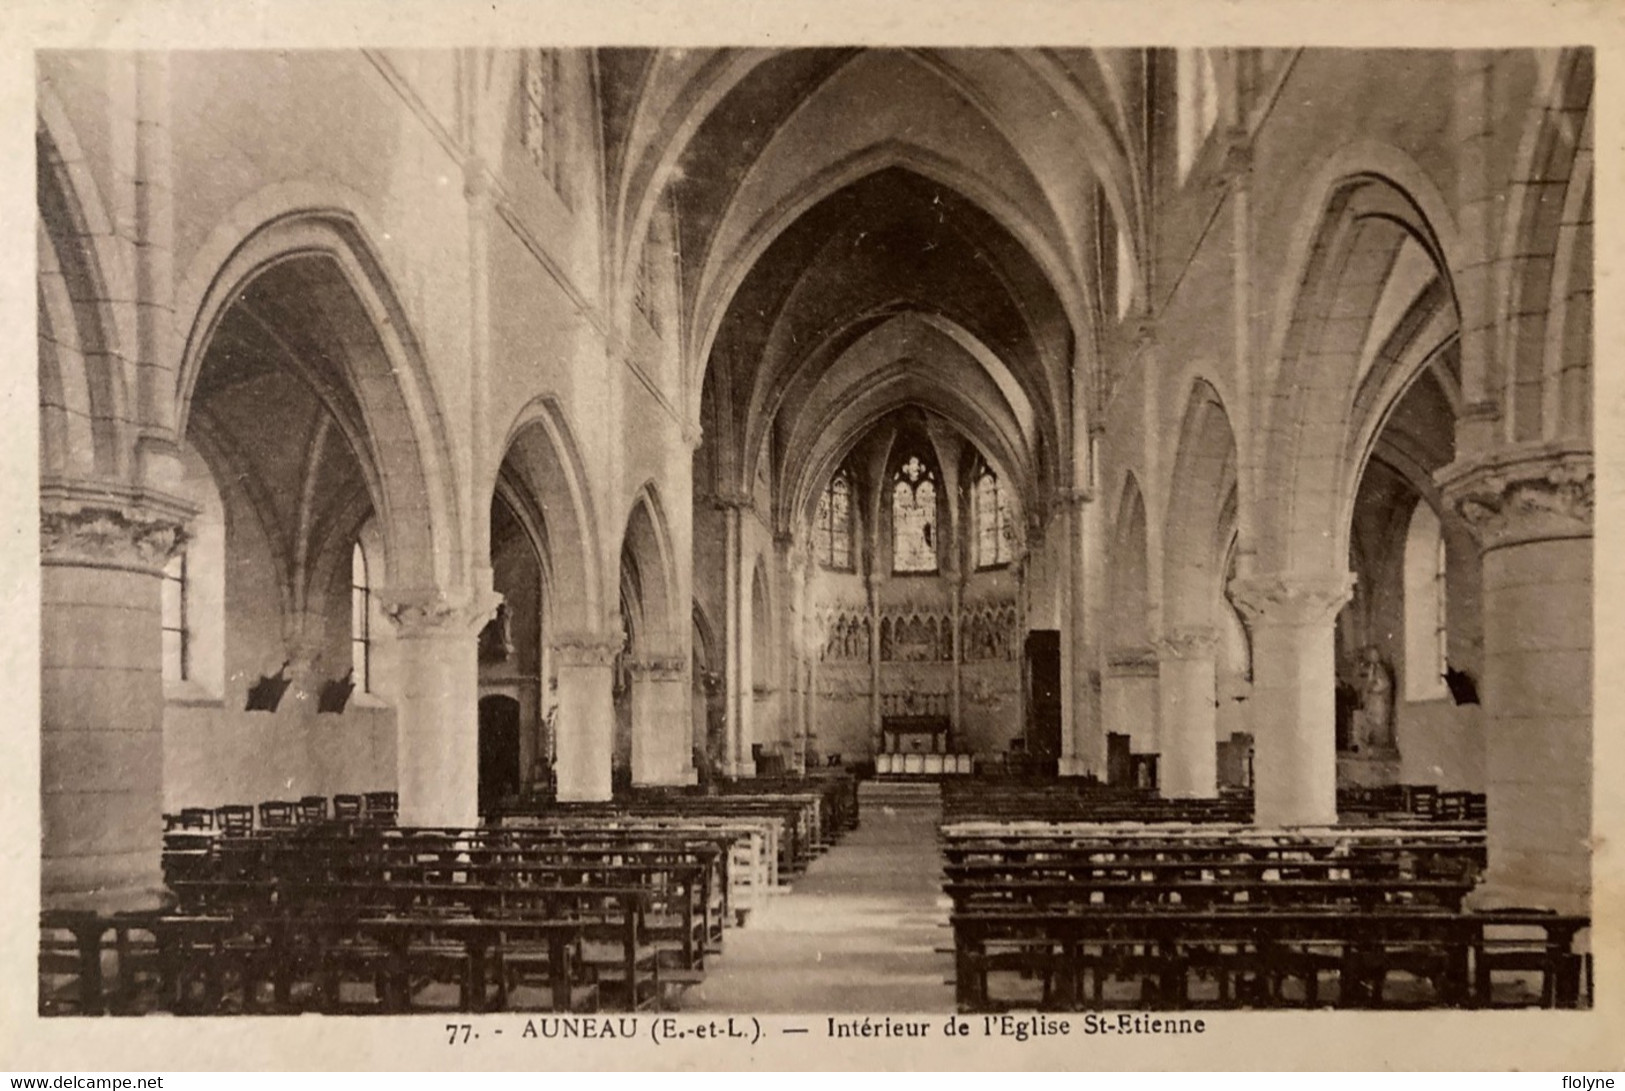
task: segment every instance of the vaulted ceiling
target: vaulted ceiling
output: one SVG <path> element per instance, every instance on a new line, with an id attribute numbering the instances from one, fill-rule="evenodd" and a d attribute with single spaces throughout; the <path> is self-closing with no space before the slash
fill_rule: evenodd
<path id="1" fill-rule="evenodd" d="M 738 50 L 602 50 L 597 58 L 606 163 L 621 270 L 629 268 L 661 208 L 671 213 L 680 260 L 683 358 L 688 362 L 689 411 L 703 427 L 715 479 L 698 488 L 743 489 L 765 459 L 785 529 L 868 427 L 903 406 L 917 406 L 962 432 L 1036 509 L 1069 480 L 1078 399 L 1087 397 L 1095 334 L 1095 232 L 1103 202 L 1131 230 L 1141 217 L 1142 157 L 1134 151 L 1139 88 L 1134 51 L 882 50 L 820 49 Z"/>

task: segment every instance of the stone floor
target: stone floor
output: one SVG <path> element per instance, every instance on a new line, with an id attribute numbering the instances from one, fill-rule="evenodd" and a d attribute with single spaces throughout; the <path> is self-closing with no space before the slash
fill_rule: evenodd
<path id="1" fill-rule="evenodd" d="M 937 845 L 940 801 L 935 791 L 890 790 L 866 783 L 859 826 L 765 906 L 755 911 L 747 927 L 728 931 L 724 952 L 707 959 L 705 980 L 682 995 L 682 1011 L 907 1013 L 954 1011 L 953 960 L 936 949 L 953 946 L 947 923 L 948 904 L 941 892 L 942 858 Z"/>

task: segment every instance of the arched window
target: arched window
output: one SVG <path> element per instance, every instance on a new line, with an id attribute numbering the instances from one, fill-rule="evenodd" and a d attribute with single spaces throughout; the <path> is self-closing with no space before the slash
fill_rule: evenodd
<path id="1" fill-rule="evenodd" d="M 998 478 L 990 469 L 984 469 L 977 478 L 973 495 L 974 518 L 976 529 L 976 567 L 983 568 L 1007 565 L 1012 559 L 1013 535 L 1009 508 Z"/>
<path id="2" fill-rule="evenodd" d="M 162 672 L 166 698 L 184 701 L 215 700 L 222 696 L 224 679 L 225 523 L 223 503 L 212 472 L 199 454 L 187 444 L 180 449 L 182 476 L 177 492 L 198 507 L 183 549 L 166 564 L 161 585 L 161 614 Z"/>
<path id="3" fill-rule="evenodd" d="M 1133 301 L 1135 269 L 1131 244 L 1126 232 L 1119 228 L 1116 238 L 1115 281 L 1117 318 L 1127 317 Z"/>
<path id="4" fill-rule="evenodd" d="M 893 537 L 893 571 L 901 573 L 928 573 L 937 571 L 938 565 L 936 547 L 936 486 L 932 470 L 917 456 L 912 456 L 897 470 L 892 493 Z"/>
<path id="5" fill-rule="evenodd" d="M 821 564 L 828 568 L 844 571 L 852 571 L 851 485 L 846 473 L 837 473 L 820 496 L 816 517 L 816 553 Z"/>
<path id="6" fill-rule="evenodd" d="M 165 682 L 185 682 L 191 679 L 191 632 L 188 615 L 188 578 L 187 555 L 184 549 L 170 559 L 164 570 L 161 593 L 162 659 L 162 674 Z"/>
<path id="7" fill-rule="evenodd" d="M 656 302 L 655 274 L 653 237 L 651 236 L 641 249 L 635 274 L 633 300 L 636 308 L 657 335 L 661 332 L 659 312 Z"/>
<path id="8" fill-rule="evenodd" d="M 1181 182 L 1187 177 L 1200 151 L 1218 121 L 1218 87 L 1212 60 L 1208 50 L 1198 48 L 1176 49 L 1177 128 L 1176 133 L 1178 176 Z"/>
<path id="9" fill-rule="evenodd" d="M 562 62 L 560 50 L 532 49 L 524 54 L 521 143 L 568 208 L 569 201 L 563 170 L 564 135 L 562 89 Z"/>
<path id="10" fill-rule="evenodd" d="M 351 592 L 351 632 L 352 678 L 357 693 L 371 693 L 371 589 L 366 554 L 358 541 L 352 551 Z"/>
<path id="11" fill-rule="evenodd" d="M 1418 701 L 1441 699 L 1448 694 L 1443 677 L 1447 662 L 1446 567 L 1446 549 L 1439 518 L 1428 502 L 1418 501 L 1409 523 L 1404 556 L 1405 687 L 1407 700 Z"/>

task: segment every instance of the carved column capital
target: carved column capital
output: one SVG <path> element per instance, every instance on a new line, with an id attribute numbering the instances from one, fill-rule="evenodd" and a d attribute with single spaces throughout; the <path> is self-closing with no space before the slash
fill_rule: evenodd
<path id="1" fill-rule="evenodd" d="M 549 644 L 560 665 L 570 667 L 605 667 L 613 665 L 616 658 L 623 650 L 625 643 L 624 636 L 618 632 L 582 632 L 561 632 Z"/>
<path id="2" fill-rule="evenodd" d="M 157 576 L 187 541 L 189 525 L 198 510 L 183 500 L 140 487 L 52 479 L 41 483 L 41 564 L 128 570 Z"/>
<path id="3" fill-rule="evenodd" d="M 648 655 L 631 660 L 627 665 L 629 670 L 636 678 L 653 682 L 682 682 L 686 676 L 686 662 L 681 656 L 671 655 Z"/>
<path id="4" fill-rule="evenodd" d="M 488 590 L 450 594 L 438 588 L 421 589 L 384 589 L 376 593 L 380 608 L 395 626 L 398 636 L 403 639 L 420 639 L 437 637 L 474 639 L 495 613 L 504 596 Z"/>
<path id="5" fill-rule="evenodd" d="M 1094 497 L 1091 490 L 1083 488 L 1057 488 L 1054 492 L 1053 501 L 1058 509 L 1072 511 L 1080 510 L 1084 505 L 1093 501 Z"/>
<path id="6" fill-rule="evenodd" d="M 1218 643 L 1218 634 L 1214 628 L 1203 626 L 1193 626 L 1171 630 L 1161 635 L 1153 643 L 1160 661 L 1182 661 L 1209 658 L 1215 654 Z"/>
<path id="7" fill-rule="evenodd" d="M 1321 574 L 1290 573 L 1239 577 L 1230 581 L 1228 591 L 1231 600 L 1251 624 L 1282 624 L 1296 626 L 1329 625 L 1352 596 L 1356 580 L 1354 574 L 1345 571 Z"/>
<path id="8" fill-rule="evenodd" d="M 1501 547 L 1541 541 L 1592 537 L 1594 524 L 1594 457 L 1589 445 L 1529 444 L 1455 462 L 1437 475 L 1448 505 L 1462 518 L 1486 552 Z"/>
<path id="9" fill-rule="evenodd" d="M 1154 677 L 1158 674 L 1158 650 L 1152 645 L 1110 648 L 1106 654 L 1106 675 L 1113 678 Z"/>
<path id="10" fill-rule="evenodd" d="M 742 512 L 751 509 L 754 504 L 753 497 L 746 491 L 735 489 L 725 489 L 719 491 L 710 498 L 713 506 L 724 511 L 731 510 Z"/>

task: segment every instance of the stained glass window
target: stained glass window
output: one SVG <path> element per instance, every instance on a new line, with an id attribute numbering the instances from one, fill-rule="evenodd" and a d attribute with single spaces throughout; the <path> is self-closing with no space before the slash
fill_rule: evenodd
<path id="1" fill-rule="evenodd" d="M 836 474 L 820 497 L 816 520 L 817 551 L 820 562 L 826 567 L 846 571 L 852 570 L 851 485 L 845 474 Z"/>
<path id="2" fill-rule="evenodd" d="M 936 486 L 931 469 L 915 455 L 901 466 L 896 476 L 892 497 L 893 531 L 893 571 L 909 573 L 936 572 L 938 567 L 936 547 Z"/>
<path id="3" fill-rule="evenodd" d="M 998 478 L 990 469 L 984 469 L 977 479 L 973 496 L 974 515 L 977 538 L 976 567 L 983 568 L 1008 564 L 1012 560 L 1013 536 L 1010 512 Z"/>

